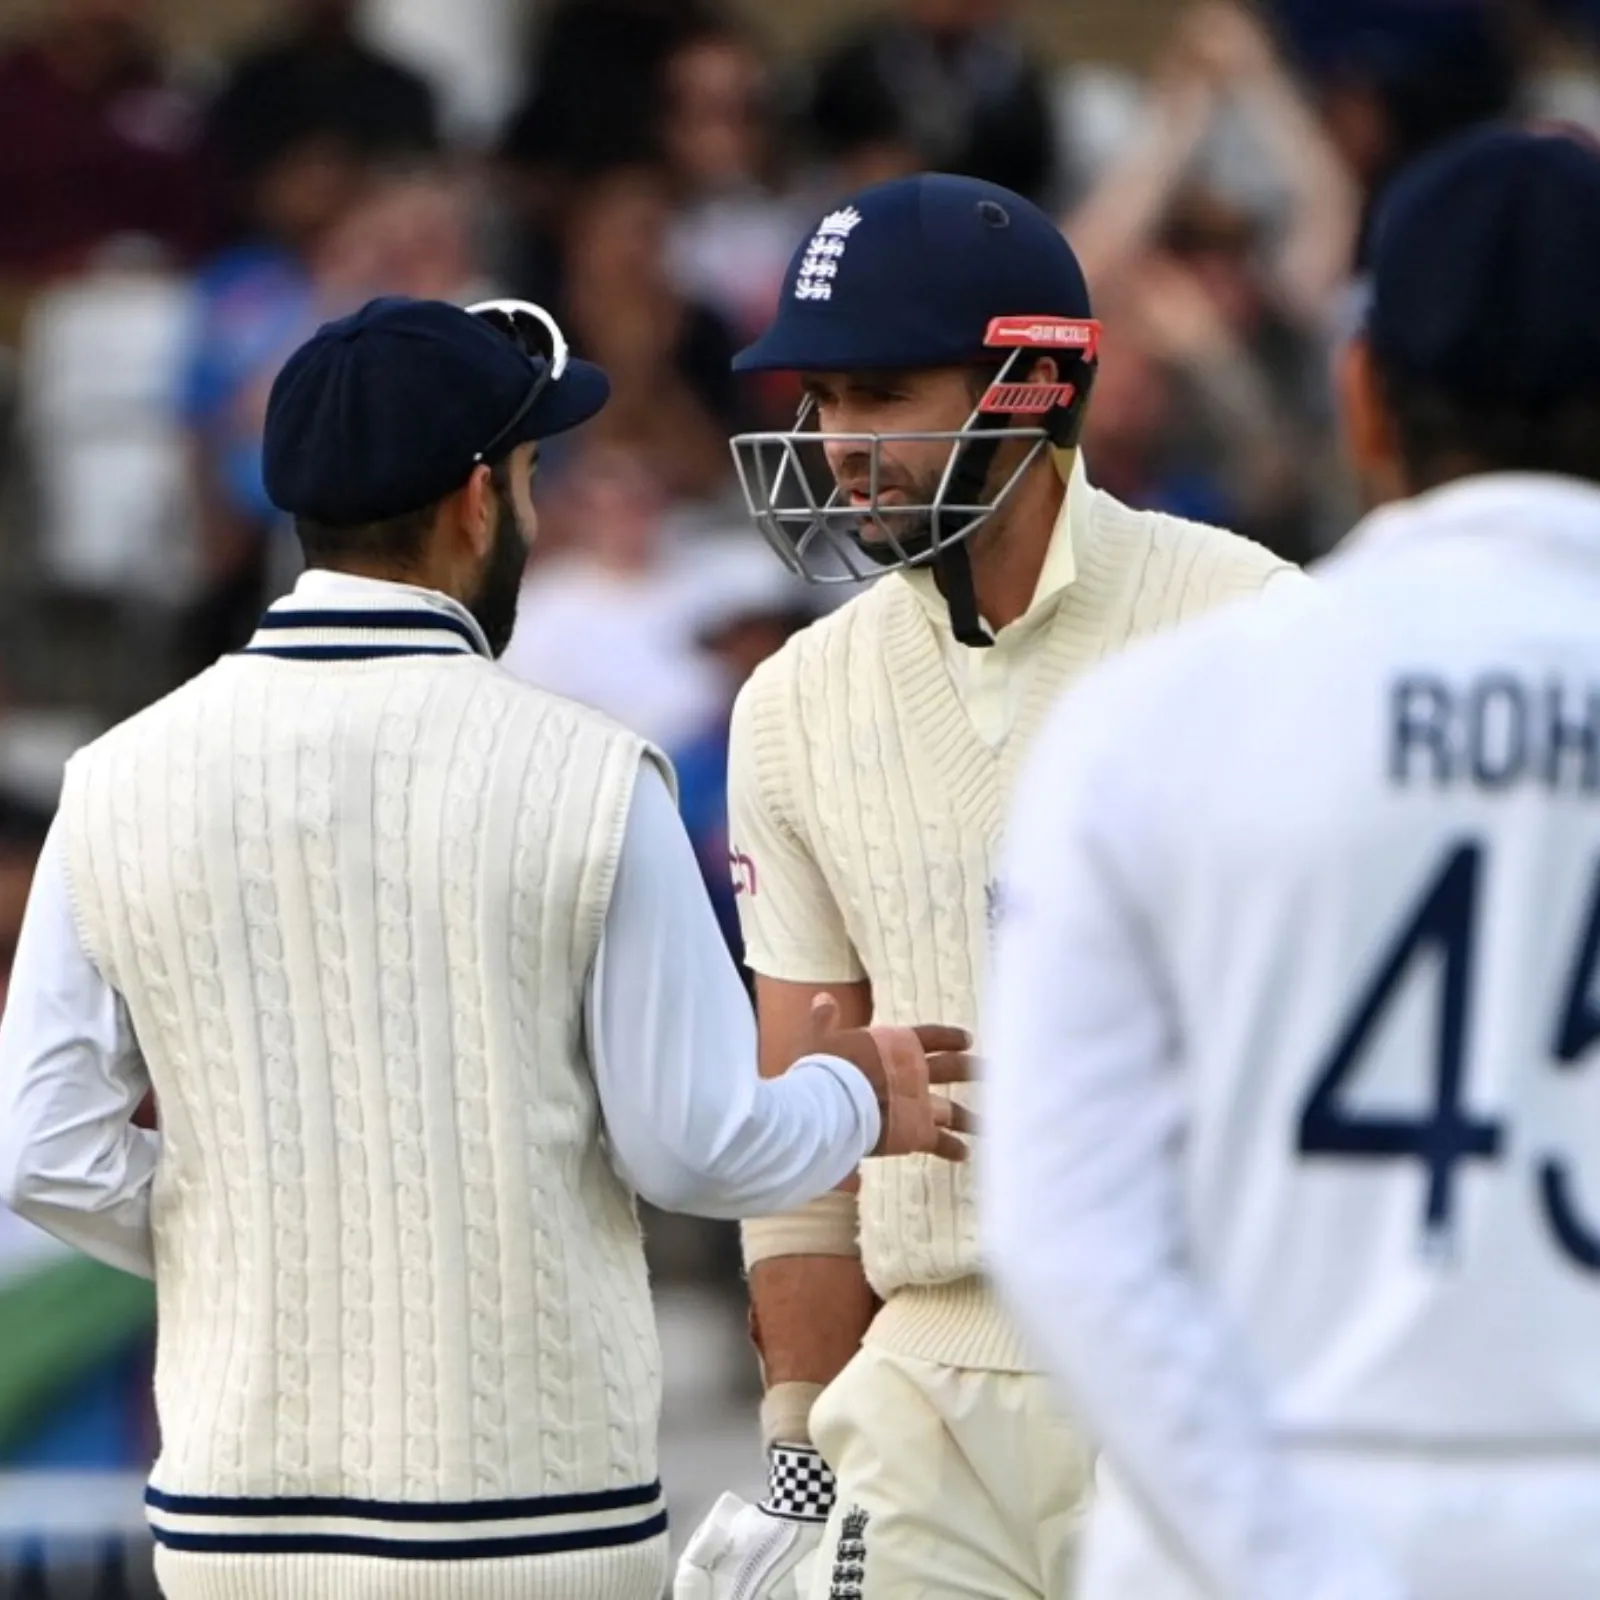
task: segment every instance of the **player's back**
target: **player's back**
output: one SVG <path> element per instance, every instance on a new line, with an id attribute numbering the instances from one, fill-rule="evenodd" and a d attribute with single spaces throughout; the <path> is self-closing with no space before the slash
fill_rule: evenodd
<path id="1" fill-rule="evenodd" d="M 1501 477 L 1458 484 L 1389 515 L 1322 570 L 1316 592 L 1204 623 L 1129 668 L 1162 677 L 1175 693 L 1146 696 L 1133 738 L 1161 765 L 1143 802 L 1157 808 L 1159 941 L 1183 1035 L 1191 1112 L 1187 1167 L 1197 1264 L 1237 1315 L 1270 1380 L 1274 1415 L 1288 1437 L 1375 1445 L 1600 1443 L 1600 1390 L 1591 1373 L 1600 1335 L 1600 887 L 1600 492 L 1565 480 Z"/>
<path id="2" fill-rule="evenodd" d="M 656 1405 L 658 1361 L 633 1207 L 604 1154 L 581 1014 L 642 743 L 598 714 L 517 682 L 470 648 L 438 647 L 437 609 L 396 601 L 331 612 L 286 596 L 250 643 L 75 756 L 64 785 L 62 835 L 75 911 L 87 947 L 125 1003 L 164 1116 L 151 1205 L 162 1343 L 155 1384 L 164 1448 L 154 1471 L 163 1543 L 182 1551 L 200 1505 L 216 1520 L 210 1552 L 244 1551 L 226 1508 L 282 1502 L 273 1535 L 304 1554 L 306 1496 L 339 1497 L 381 1554 L 407 1501 L 412 1527 L 465 1498 L 494 1499 L 509 1518 L 534 1496 L 561 1493 L 577 1518 L 616 1515 L 594 1499 L 654 1482 L 654 1439 L 633 1421 Z"/>

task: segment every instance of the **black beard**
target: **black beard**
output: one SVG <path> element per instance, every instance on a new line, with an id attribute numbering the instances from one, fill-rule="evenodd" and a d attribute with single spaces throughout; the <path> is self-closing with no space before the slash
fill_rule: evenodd
<path id="1" fill-rule="evenodd" d="M 867 539 L 857 528 L 855 541 L 864 554 L 877 565 L 893 569 L 930 551 L 933 545 L 931 528 L 925 526 L 920 530 L 891 542 L 887 538 Z"/>
<path id="2" fill-rule="evenodd" d="M 857 519 L 853 534 L 854 541 L 868 558 L 881 567 L 894 568 L 925 556 L 934 549 L 934 512 L 921 513 L 893 542 L 885 538 L 871 539 L 865 536 L 874 519 L 864 514 Z M 998 485 L 991 483 L 994 447 L 991 443 L 981 442 L 959 447 L 973 453 L 965 457 L 962 468 L 969 471 L 981 465 L 982 484 L 973 496 L 992 503 L 998 491 Z M 977 517 L 971 514 L 959 519 L 946 512 L 940 519 L 943 548 L 948 549 L 961 542 L 962 533 Z M 937 481 L 906 487 L 923 504 L 931 505 L 937 493 Z M 882 522 L 898 517 L 903 524 L 908 521 L 908 514 L 889 508 L 879 516 Z M 954 480 L 959 484 L 962 475 L 958 471 Z"/>
<path id="3" fill-rule="evenodd" d="M 500 502 L 494 538 L 477 592 L 468 605 L 468 610 L 482 629 L 492 657 L 498 659 L 508 646 L 515 627 L 520 590 L 528 555 L 528 546 L 521 533 L 514 510 L 506 498 Z"/>
<path id="4" fill-rule="evenodd" d="M 877 520 L 865 511 L 845 525 L 851 539 L 874 564 L 888 568 L 898 567 L 905 561 L 924 554 L 932 548 L 932 518 L 927 513 L 916 517 L 890 508 Z M 897 531 L 891 541 L 884 526 L 892 519 L 904 532 Z"/>
<path id="5" fill-rule="evenodd" d="M 886 539 L 870 540 L 862 534 L 862 522 L 858 521 L 853 537 L 855 542 L 865 555 L 877 565 L 887 568 L 895 568 L 929 554 L 934 548 L 931 515 L 918 518 L 916 525 L 905 534 L 897 537 L 897 544 Z M 943 520 L 943 549 L 947 551 L 963 546 L 962 532 L 977 518 L 970 516 L 959 520 L 947 514 Z"/>

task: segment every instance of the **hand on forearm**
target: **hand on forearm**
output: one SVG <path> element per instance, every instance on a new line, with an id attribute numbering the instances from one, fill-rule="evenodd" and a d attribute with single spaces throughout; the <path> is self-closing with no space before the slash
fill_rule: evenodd
<path id="1" fill-rule="evenodd" d="M 870 1153 L 878 1156 L 931 1153 L 956 1162 L 967 1158 L 967 1147 L 958 1134 L 973 1132 L 974 1122 L 965 1107 L 943 1094 L 933 1093 L 930 1086 L 967 1082 L 972 1072 L 971 1035 L 964 1029 L 935 1024 L 908 1027 L 840 1027 L 840 1002 L 826 991 L 812 1001 L 810 1054 L 839 1058 L 872 1088 L 880 1112 L 880 1133 Z"/>

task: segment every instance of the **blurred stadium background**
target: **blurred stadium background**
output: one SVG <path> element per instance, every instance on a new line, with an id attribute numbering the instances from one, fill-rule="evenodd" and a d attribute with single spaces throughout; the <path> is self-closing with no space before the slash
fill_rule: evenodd
<path id="1" fill-rule="evenodd" d="M 540 299 L 616 381 L 615 403 L 579 440 L 549 454 L 542 542 L 529 569 L 510 669 L 606 709 L 666 746 L 680 763 L 685 812 L 732 942 L 721 805 L 727 707 L 744 676 L 815 609 L 741 520 L 724 439 L 739 427 L 786 419 L 795 397 L 784 384 L 734 385 L 727 359 L 764 321 L 806 219 L 862 181 L 924 166 L 974 172 L 1025 190 L 1058 213 L 1083 257 L 1109 332 L 1085 447 L 1092 475 L 1126 499 L 1230 524 L 1300 561 L 1330 549 L 1355 510 L 1329 422 L 1329 358 L 1358 315 L 1363 238 L 1374 202 L 1396 165 L 1465 123 L 1505 114 L 1557 116 L 1600 130 L 1600 0 L 1263 0 L 1259 8 L 1172 0 L 350 0 L 0 0 L 0 998 L 33 861 L 72 748 L 241 642 L 259 608 L 294 581 L 295 546 L 261 491 L 256 444 L 266 389 L 281 359 L 316 323 L 379 292 Z M 60 1594 L 123 1600 L 152 1593 L 138 1491 L 156 1441 L 147 1395 L 152 1306 L 145 1286 L 79 1259 L 0 1212 L 0 1600 Z M 758 1460 L 732 1230 L 650 1218 L 668 1372 L 664 1470 L 681 1537 L 721 1487 L 748 1488 Z"/>

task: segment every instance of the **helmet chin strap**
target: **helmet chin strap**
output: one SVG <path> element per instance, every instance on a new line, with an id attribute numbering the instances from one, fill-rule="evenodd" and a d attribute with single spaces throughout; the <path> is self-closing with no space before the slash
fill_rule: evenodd
<path id="1" fill-rule="evenodd" d="M 970 550 L 965 539 L 954 543 L 944 543 L 930 565 L 934 580 L 949 609 L 953 634 L 960 643 L 972 648 L 991 648 L 995 642 L 979 611 Z M 1052 464 L 1064 483 L 1069 482 L 1087 401 L 1093 384 L 1094 366 L 1089 364 L 1079 372 L 1072 402 L 1052 413 L 1046 423 Z M 949 498 L 960 504 L 976 504 L 999 448 L 999 439 L 979 439 L 968 445 L 951 478 Z M 947 539 L 950 534 L 936 521 L 940 533 Z"/>
<path id="2" fill-rule="evenodd" d="M 953 633 L 959 643 L 972 648 L 991 648 L 996 641 L 982 619 L 978 604 L 970 554 L 963 543 L 941 552 L 931 565 L 934 582 L 948 607 Z"/>
<path id="3" fill-rule="evenodd" d="M 971 648 L 990 648 L 996 643 L 979 612 L 971 555 L 966 540 L 947 541 L 961 529 L 946 530 L 936 521 L 942 543 L 931 564 L 933 579 L 948 608 L 953 633 L 958 642 Z M 966 445 L 949 483 L 949 498 L 958 504 L 977 504 L 1000 443 L 999 439 L 978 439 Z"/>
<path id="4" fill-rule="evenodd" d="M 982 619 L 978 606 L 970 551 L 966 541 L 945 547 L 931 564 L 934 581 L 949 609 L 953 632 L 958 642 L 973 648 L 990 648 L 996 642 Z M 1049 448 L 1051 461 L 1063 484 L 1069 484 L 1076 450 L 1053 445 Z M 986 477 L 992 457 L 998 446 L 998 441 L 989 441 L 981 446 L 988 459 L 983 463 L 979 478 Z"/>
<path id="5" fill-rule="evenodd" d="M 973 648 L 989 648 L 995 642 L 982 620 L 977 601 L 970 553 L 964 540 L 945 543 L 926 566 L 949 611 L 954 636 L 961 643 Z M 894 549 L 863 541 L 859 547 L 869 558 L 889 568 L 900 568 L 907 558 L 914 559 L 935 548 L 932 532 L 901 540 Z M 979 450 L 990 460 L 997 445 L 989 441 L 965 447 L 970 451 Z M 952 488 L 969 489 L 962 471 L 952 477 Z M 957 526 L 946 529 L 941 524 L 941 533 L 948 542 L 962 530 Z M 979 489 L 987 472 L 987 463 L 977 475 Z"/>

